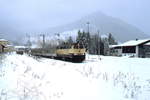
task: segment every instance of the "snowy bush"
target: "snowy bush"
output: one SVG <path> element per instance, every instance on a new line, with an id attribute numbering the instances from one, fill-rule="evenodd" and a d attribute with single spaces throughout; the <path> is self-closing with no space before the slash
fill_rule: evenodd
<path id="1" fill-rule="evenodd" d="M 125 73 L 119 72 L 118 73 L 113 75 L 113 83 L 115 87 L 118 87 L 122 89 L 123 93 L 125 98 L 137 98 L 138 96 L 141 92 L 141 85 L 138 84 L 139 78 L 137 77 L 135 77 L 135 75 L 131 73 L 123 74 Z"/>

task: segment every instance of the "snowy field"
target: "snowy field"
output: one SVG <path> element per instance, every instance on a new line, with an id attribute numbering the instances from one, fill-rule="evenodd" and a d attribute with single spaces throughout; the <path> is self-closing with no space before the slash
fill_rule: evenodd
<path id="1" fill-rule="evenodd" d="M 41 58 L 37 58 L 31 57 L 27 55 L 18 55 L 13 53 L 11 54 L 0 55 L 0 100 L 150 100 L 150 59 L 148 58 L 144 59 L 140 58 L 113 57 L 98 56 L 94 55 L 87 55 L 86 60 L 82 63 L 73 63 L 50 59 Z"/>

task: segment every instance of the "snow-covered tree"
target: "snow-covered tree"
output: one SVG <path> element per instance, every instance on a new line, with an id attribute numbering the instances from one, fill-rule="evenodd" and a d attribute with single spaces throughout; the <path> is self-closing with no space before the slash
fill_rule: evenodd
<path id="1" fill-rule="evenodd" d="M 109 33 L 108 38 L 109 45 L 116 45 L 117 43 L 115 39 L 111 33 Z"/>

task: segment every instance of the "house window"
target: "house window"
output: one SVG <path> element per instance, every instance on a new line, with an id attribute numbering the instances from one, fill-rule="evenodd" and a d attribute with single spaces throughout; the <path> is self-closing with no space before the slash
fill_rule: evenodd
<path id="1" fill-rule="evenodd" d="M 136 51 L 136 47 L 134 46 L 125 46 L 127 47 L 123 47 L 122 50 L 123 53 L 135 53 Z"/>

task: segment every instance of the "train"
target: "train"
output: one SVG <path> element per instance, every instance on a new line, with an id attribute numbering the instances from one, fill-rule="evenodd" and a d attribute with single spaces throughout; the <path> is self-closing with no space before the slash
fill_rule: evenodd
<path id="1" fill-rule="evenodd" d="M 74 43 L 70 44 L 67 44 L 61 45 L 56 48 L 56 58 L 59 59 L 60 59 L 73 62 L 81 62 L 85 60 L 86 54 L 86 49 L 83 44 L 79 43 Z"/>
<path id="2" fill-rule="evenodd" d="M 31 49 L 30 55 L 39 57 L 43 57 L 48 58 L 60 60 L 74 62 L 81 62 L 85 60 L 86 56 L 86 49 L 82 43 L 76 42 L 78 43 L 65 43 L 61 44 L 54 49 L 54 53 L 43 53 L 42 47 L 41 49 L 37 48 L 39 49 Z"/>

